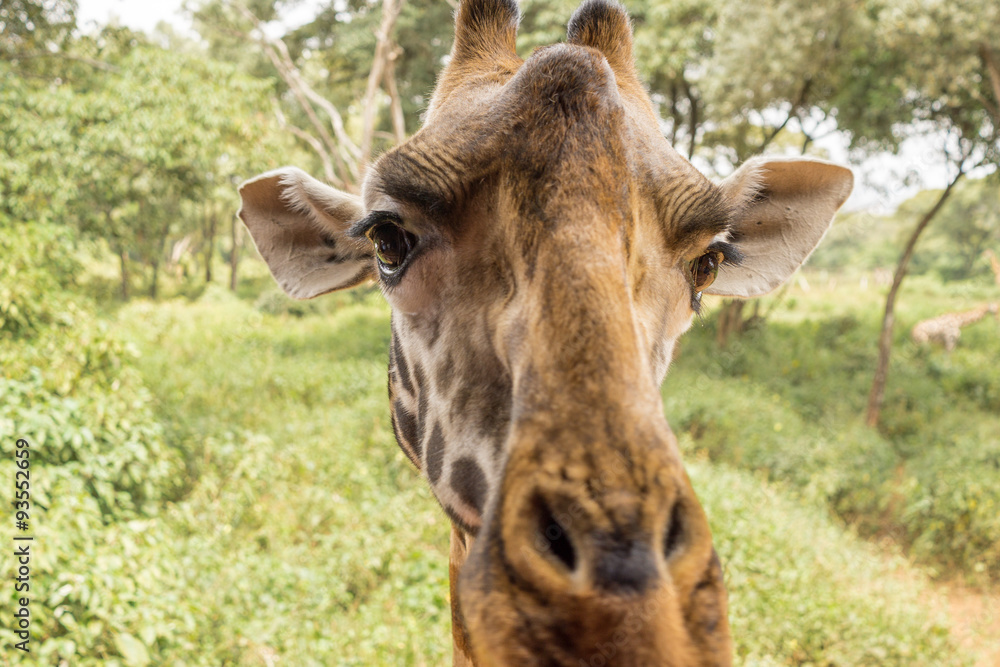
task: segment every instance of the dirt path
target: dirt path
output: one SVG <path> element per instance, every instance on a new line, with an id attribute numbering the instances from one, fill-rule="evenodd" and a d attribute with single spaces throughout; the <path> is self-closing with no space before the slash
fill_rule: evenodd
<path id="1" fill-rule="evenodd" d="M 976 667 L 1000 667 L 1000 591 L 995 587 L 991 590 L 978 590 L 954 583 L 942 583 L 935 586 L 936 591 L 947 599 L 952 625 L 952 635 L 958 644 L 978 655 Z"/>

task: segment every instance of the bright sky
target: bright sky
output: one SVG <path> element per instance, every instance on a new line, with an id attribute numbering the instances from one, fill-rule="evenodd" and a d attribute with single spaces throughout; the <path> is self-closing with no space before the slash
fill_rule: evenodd
<path id="1" fill-rule="evenodd" d="M 78 23 L 85 30 L 96 25 L 102 26 L 114 21 L 133 29 L 152 33 L 157 24 L 164 21 L 171 24 L 180 33 L 192 31 L 191 23 L 182 8 L 185 0 L 78 0 Z M 286 28 L 299 26 L 316 15 L 317 7 L 324 3 L 320 0 L 301 0 L 292 7 L 284 11 L 282 23 Z M 285 30 L 278 28 L 276 34 L 281 34 Z"/>
<path id="2" fill-rule="evenodd" d="M 181 8 L 183 0 L 79 0 L 78 11 L 78 22 L 85 30 L 95 24 L 106 25 L 114 20 L 132 29 L 152 32 L 159 22 L 164 21 L 171 23 L 181 30 L 190 28 L 190 22 L 182 15 Z"/>

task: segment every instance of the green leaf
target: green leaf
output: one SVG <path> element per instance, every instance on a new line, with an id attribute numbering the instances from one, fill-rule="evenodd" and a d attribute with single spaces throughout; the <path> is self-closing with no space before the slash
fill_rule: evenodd
<path id="1" fill-rule="evenodd" d="M 130 634 L 123 633 L 116 636 L 115 642 L 116 646 L 129 667 L 144 667 L 149 664 L 150 660 L 148 653 L 144 644 L 139 640 Z"/>

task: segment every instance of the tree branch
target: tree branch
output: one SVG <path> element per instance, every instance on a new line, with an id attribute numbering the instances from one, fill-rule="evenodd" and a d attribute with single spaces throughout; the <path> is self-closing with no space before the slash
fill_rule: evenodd
<path id="1" fill-rule="evenodd" d="M 348 136 L 345 129 L 342 117 L 334 105 L 313 90 L 302 78 L 300 72 L 294 63 L 286 46 L 282 40 L 274 40 L 273 45 L 280 53 L 285 66 L 305 96 L 324 110 L 330 118 L 334 133 L 338 141 L 356 158 L 361 156 L 360 150 Z"/>
<path id="2" fill-rule="evenodd" d="M 792 104 L 783 122 L 769 134 L 765 135 L 765 139 L 755 153 L 762 153 L 766 148 L 784 129 L 793 117 L 797 115 L 797 111 L 804 106 L 812 83 L 811 77 L 806 79 L 797 98 Z M 802 151 L 803 155 L 811 139 L 806 134 L 806 140 L 803 145 Z"/>
<path id="3" fill-rule="evenodd" d="M 395 77 L 395 64 L 398 57 L 402 52 L 401 48 L 393 44 L 383 78 L 383 82 L 390 99 L 390 108 L 396 144 L 402 143 L 406 139 L 405 119 Z"/>
<path id="4" fill-rule="evenodd" d="M 986 43 L 982 43 L 979 50 L 981 59 L 991 81 L 994 97 L 994 103 L 990 104 L 987 100 L 983 100 L 984 104 L 991 115 L 996 126 L 1000 126 L 1000 64 L 995 57 L 991 48 Z"/>
<path id="5" fill-rule="evenodd" d="M 361 172 L 370 158 L 377 112 L 375 98 L 389 61 L 391 36 L 396 20 L 400 12 L 403 0 L 383 0 L 382 21 L 380 27 L 376 33 L 377 41 L 372 65 L 362 106 L 362 134 L 360 146 L 361 152 Z"/>
<path id="6" fill-rule="evenodd" d="M 262 23 L 247 7 L 235 2 L 236 7 L 255 27 L 260 36 L 256 40 L 287 85 L 319 137 L 311 135 L 286 123 L 285 127 L 298 137 L 310 145 L 321 158 L 328 180 L 340 183 L 347 189 L 353 189 L 358 177 L 359 171 L 356 165 L 360 152 L 345 131 L 342 118 L 335 107 L 312 89 L 304 80 L 290 55 L 287 47 L 281 39 L 269 39 L 264 31 Z M 322 108 L 330 118 L 335 140 L 317 114 L 312 102 Z M 345 161 L 341 154 L 342 148 L 352 158 Z M 339 172 L 339 178 L 329 178 L 334 172 Z"/>
<path id="7" fill-rule="evenodd" d="M 317 138 L 298 127 L 290 124 L 281 110 L 277 100 L 272 100 L 275 115 L 281 128 L 286 130 L 309 145 L 315 151 L 322 161 L 325 178 L 332 184 L 339 187 L 345 187 L 345 183 L 341 179 L 337 177 L 331 160 L 328 152 Z"/>

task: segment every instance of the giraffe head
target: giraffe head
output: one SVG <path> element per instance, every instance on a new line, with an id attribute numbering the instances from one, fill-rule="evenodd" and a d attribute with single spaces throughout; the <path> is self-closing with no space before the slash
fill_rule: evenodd
<path id="1" fill-rule="evenodd" d="M 784 281 L 810 254 L 853 186 L 850 171 L 824 162 L 786 159 L 750 161 L 719 185 L 708 181 L 668 144 L 634 68 L 630 24 L 623 7 L 610 0 L 588 0 L 570 19 L 567 42 L 538 50 L 524 61 L 514 51 L 519 12 L 514 0 L 463 0 L 457 15 L 454 47 L 419 133 L 378 159 L 366 175 L 360 197 L 337 191 L 292 168 L 267 173 L 241 186 L 243 218 L 279 284 L 293 297 L 308 298 L 375 278 L 393 309 L 389 397 L 397 441 L 428 481 L 459 535 L 460 568 L 453 582 L 457 645 L 478 665 L 713 665 L 731 662 L 725 588 L 706 517 L 689 482 L 658 394 L 677 338 L 689 327 L 704 293 L 749 297 L 766 293 Z M 671 391 L 709 391 L 700 385 Z"/>

